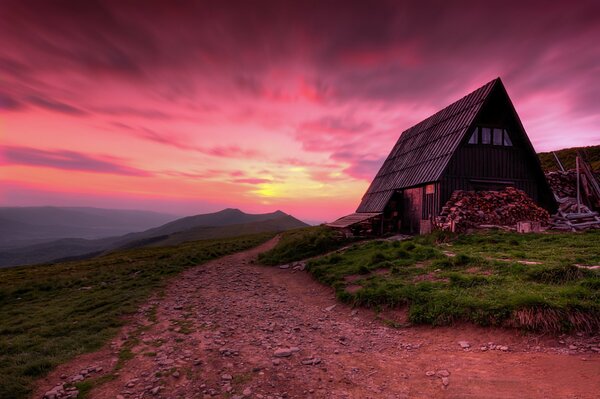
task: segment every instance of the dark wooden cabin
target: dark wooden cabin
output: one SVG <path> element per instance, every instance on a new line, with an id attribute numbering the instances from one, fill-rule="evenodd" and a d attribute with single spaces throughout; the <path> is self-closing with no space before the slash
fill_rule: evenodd
<path id="1" fill-rule="evenodd" d="M 436 216 L 455 190 L 499 190 L 511 186 L 523 190 L 542 207 L 551 212 L 556 211 L 556 203 L 552 192 L 546 180 L 538 158 L 501 80 L 497 78 L 414 126 L 403 132 L 365 194 L 355 214 L 336 220 L 330 226 L 348 230 L 357 216 L 369 213 L 373 221 L 372 231 L 380 233 L 402 231 L 413 233 L 424 233 L 431 231 L 431 219 Z"/>

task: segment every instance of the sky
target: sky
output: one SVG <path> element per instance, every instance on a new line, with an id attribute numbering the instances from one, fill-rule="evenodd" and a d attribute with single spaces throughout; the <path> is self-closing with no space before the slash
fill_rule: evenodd
<path id="1" fill-rule="evenodd" d="M 179 215 L 210 212 L 230 206 L 254 213 L 282 210 L 305 220 L 329 221 L 355 210 L 365 190 L 402 131 L 500 75 L 537 152 L 569 147 L 600 144 L 600 5 L 599 1 L 236 1 L 0 1 L 0 6 L 0 206 L 62 205 L 155 210 Z"/>

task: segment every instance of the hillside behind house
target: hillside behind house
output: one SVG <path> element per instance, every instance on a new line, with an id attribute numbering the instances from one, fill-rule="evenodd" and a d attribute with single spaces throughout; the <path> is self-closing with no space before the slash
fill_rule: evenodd
<path id="1" fill-rule="evenodd" d="M 219 212 L 186 217 L 140 232 L 97 239 L 67 238 L 16 248 L 10 248 L 0 251 L 0 267 L 4 267 L 40 263 L 87 258 L 115 250 L 156 246 L 174 245 L 190 241 L 231 237 L 247 234 L 284 231 L 308 226 L 305 223 L 280 211 L 263 214 L 248 214 L 236 209 L 226 209 Z"/>
<path id="2" fill-rule="evenodd" d="M 576 168 L 575 161 L 578 150 L 582 151 L 587 161 L 595 172 L 600 172 L 600 145 L 594 145 L 596 146 L 579 147 L 567 148 L 555 151 L 554 151 L 560 160 L 566 170 Z M 543 152 L 538 154 L 540 161 L 545 172 L 555 171 L 560 170 L 552 152 Z"/>

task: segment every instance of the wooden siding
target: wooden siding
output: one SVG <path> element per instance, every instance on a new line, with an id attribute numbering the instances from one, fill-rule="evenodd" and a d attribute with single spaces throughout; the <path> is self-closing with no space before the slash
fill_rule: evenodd
<path id="1" fill-rule="evenodd" d="M 490 182 L 506 182 L 506 186 L 513 186 L 524 191 L 535 201 L 539 201 L 538 180 L 534 173 L 535 167 L 529 162 L 530 158 L 520 147 L 500 147 L 488 145 L 470 145 L 466 144 L 458 149 L 449 164 L 446 172 L 441 181 L 441 204 L 445 203 L 450 197 L 454 190 L 474 190 L 477 183 Z"/>

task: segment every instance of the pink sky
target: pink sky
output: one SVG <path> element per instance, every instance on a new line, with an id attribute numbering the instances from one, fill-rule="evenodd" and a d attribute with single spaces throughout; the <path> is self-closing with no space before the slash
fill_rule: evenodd
<path id="1" fill-rule="evenodd" d="M 461 2 L 288 2 L 284 1 L 260 2 L 5 1 L 0 8 L 0 205 L 71 205 L 147 209 L 177 214 L 201 213 L 234 206 L 248 212 L 284 211 L 304 219 L 323 222 L 354 211 L 370 181 L 402 131 L 499 75 L 503 80 L 537 151 L 600 144 L 600 5 L 597 1 Z"/>

